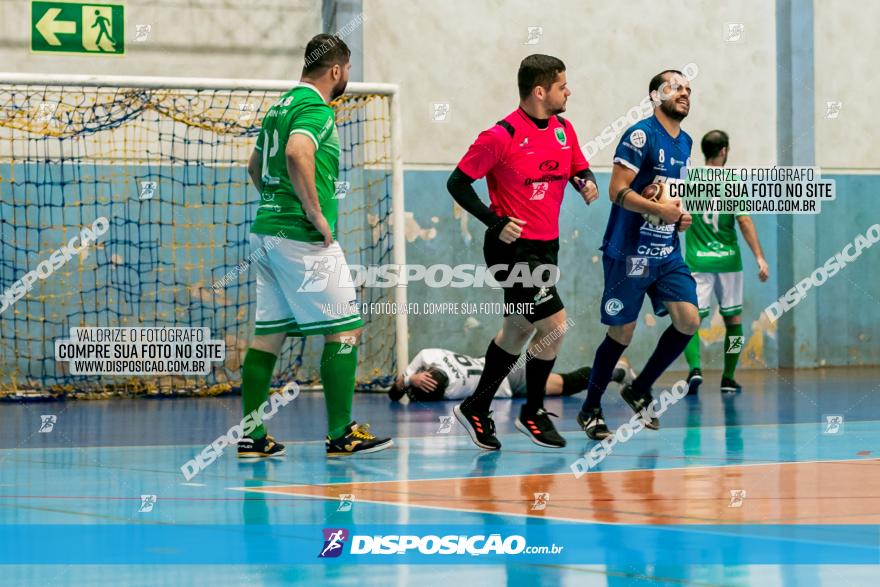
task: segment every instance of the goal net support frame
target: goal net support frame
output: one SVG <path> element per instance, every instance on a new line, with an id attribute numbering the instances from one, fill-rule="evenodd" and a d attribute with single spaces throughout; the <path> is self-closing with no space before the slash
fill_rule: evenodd
<path id="1" fill-rule="evenodd" d="M 204 91 L 253 92 L 271 92 L 284 93 L 296 86 L 297 82 L 280 80 L 203 78 L 188 78 L 157 76 L 115 76 L 0 73 L 0 87 L 11 86 L 58 88 L 87 88 L 104 89 Z M 402 267 L 406 262 L 406 251 L 401 116 L 399 88 L 396 84 L 350 82 L 344 96 L 382 96 L 388 99 L 388 123 L 390 127 L 390 160 L 382 164 L 390 167 L 391 200 L 390 215 L 391 257 L 393 264 Z M 409 362 L 407 313 L 395 312 L 393 319 L 395 339 L 393 353 L 396 371 L 401 373 Z M 2 387 L 8 382 L 0 381 L 0 397 L 43 397 L 45 389 L 37 389 L 22 382 L 14 383 L 12 392 Z M 394 288 L 393 295 L 387 296 L 400 308 L 406 308 L 407 292 L 405 285 Z M 18 278 L 33 267 L 15 267 Z M 10 163 L 4 152 L 0 158 L 0 164 Z M 4 290 L 11 285 L 7 282 L 0 285 Z M 7 317 L 0 315 L 0 326 Z M 9 340 L 7 326 L 6 343 L 15 342 Z M 142 326 L 159 326 L 159 324 L 145 324 Z M 247 161 L 241 161 L 242 166 L 246 166 Z M 254 191 L 249 184 L 246 189 Z M 398 373 L 387 373 L 393 377 Z M 99 326 L 93 323 L 85 326 Z"/>

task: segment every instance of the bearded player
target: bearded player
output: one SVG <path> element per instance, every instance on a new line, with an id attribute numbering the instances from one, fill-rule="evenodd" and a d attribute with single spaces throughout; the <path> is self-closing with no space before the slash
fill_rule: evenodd
<path id="1" fill-rule="evenodd" d="M 507 268 L 494 274 L 499 282 L 508 281 L 515 264 L 527 268 L 530 275 L 541 265 L 557 266 L 560 209 L 566 185 L 572 182 L 588 205 L 598 197 L 595 179 L 583 154 L 572 124 L 559 116 L 565 109 L 569 92 L 563 61 L 547 55 L 531 55 L 522 60 L 518 73 L 520 104 L 516 110 L 478 136 L 448 180 L 448 188 L 455 201 L 486 225 L 483 250 L 487 266 L 501 265 Z M 454 408 L 454 414 L 478 447 L 489 450 L 501 449 L 489 408 L 499 386 L 516 362 L 524 346 L 534 334 L 525 369 L 526 400 L 515 423 L 516 428 L 538 445 L 553 448 L 565 447 L 566 441 L 557 432 L 544 407 L 545 388 L 567 325 L 564 306 L 555 287 L 534 287 L 520 282 L 504 286 L 504 303 L 527 309 L 524 314 L 505 315 L 501 330 L 490 343 L 485 355 L 485 367 L 473 394 Z M 478 197 L 472 183 L 486 176 L 491 206 L 487 207 Z"/>
<path id="2" fill-rule="evenodd" d="M 686 236 L 686 261 L 696 280 L 700 318 L 708 317 L 713 293 L 717 299 L 720 313 L 725 324 L 724 365 L 720 387 L 721 393 L 738 393 L 742 387 L 733 378 L 743 345 L 742 309 L 743 299 L 743 266 L 736 228 L 737 224 L 754 255 L 759 268 L 758 277 L 763 282 L 769 278 L 769 267 L 764 256 L 754 224 L 746 212 L 729 214 L 707 213 L 694 215 L 692 226 Z M 729 151 L 729 137 L 723 130 L 712 130 L 701 139 L 701 149 L 707 166 L 725 166 Z M 696 394 L 702 381 L 699 332 L 697 330 L 684 352 L 689 366 L 688 384 L 689 394 Z"/>
<path id="3" fill-rule="evenodd" d="M 334 112 L 328 103 L 343 94 L 348 80 L 350 50 L 340 38 L 322 33 L 311 39 L 305 49 L 306 60 L 299 84 L 280 98 L 267 113 L 248 166 L 249 176 L 262 197 L 251 231 L 250 244 L 254 250 L 265 248 L 265 253 L 256 263 L 257 292 L 255 336 L 245 357 L 242 370 L 242 390 L 244 414 L 252 412 L 266 401 L 275 364 L 287 336 L 323 335 L 325 343 L 321 359 L 320 372 L 327 410 L 328 432 L 325 442 L 327 455 L 341 455 L 382 450 L 392 445 L 391 438 L 377 438 L 369 432 L 369 425 L 360 425 L 350 419 L 357 366 L 357 342 L 363 325 L 345 258 L 334 233 L 337 217 L 335 183 L 338 177 L 340 152 Z M 238 444 L 238 457 L 268 457 L 282 454 L 285 448 L 268 435 L 262 423 Z M 283 237 L 275 246 L 263 247 L 268 236 Z"/>
<path id="4" fill-rule="evenodd" d="M 651 386 L 683 351 L 699 326 L 696 290 L 696 283 L 682 257 L 677 231 L 687 230 L 692 220 L 676 198 L 651 202 L 640 195 L 644 188 L 653 182 L 681 181 L 691 155 L 692 139 L 679 125 L 689 112 L 691 91 L 688 81 L 680 71 L 666 70 L 653 77 L 649 84 L 649 94 L 654 105 L 654 115 L 639 122 L 625 131 L 615 152 L 609 195 L 613 204 L 603 242 L 604 289 L 601 310 L 601 322 L 609 327 L 605 338 L 596 351 L 586 400 L 576 420 L 590 439 L 598 440 L 611 436 L 601 409 L 601 398 L 610 379 L 615 364 L 631 341 L 645 295 L 650 296 L 655 314 L 659 316 L 670 315 L 672 323 L 662 334 L 654 351 L 639 376 L 621 390 L 622 397 L 637 414 L 652 403 Z M 649 429 L 659 430 L 659 419 L 648 413 L 645 424 Z M 644 218 L 643 214 L 659 217 L 662 223 L 656 226 Z"/>

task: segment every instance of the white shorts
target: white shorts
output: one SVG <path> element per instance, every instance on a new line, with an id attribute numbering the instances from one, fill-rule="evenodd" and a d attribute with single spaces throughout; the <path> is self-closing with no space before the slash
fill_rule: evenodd
<path id="1" fill-rule="evenodd" d="M 291 336 L 305 336 L 343 332 L 361 327 L 363 323 L 357 308 L 355 291 L 343 252 L 337 241 L 325 248 L 322 243 L 310 243 L 256 234 L 250 234 L 251 257 L 256 273 L 256 335 L 286 332 Z"/>
<path id="2" fill-rule="evenodd" d="M 720 306 L 720 312 L 722 316 L 734 316 L 742 313 L 743 295 L 743 271 L 720 273 L 694 272 L 693 276 L 696 281 L 699 312 L 701 317 L 705 317 L 709 314 L 712 298 L 714 294 Z"/>

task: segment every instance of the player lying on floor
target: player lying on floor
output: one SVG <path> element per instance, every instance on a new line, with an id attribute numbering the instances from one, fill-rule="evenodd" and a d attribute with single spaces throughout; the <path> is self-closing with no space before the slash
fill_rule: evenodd
<path id="1" fill-rule="evenodd" d="M 404 373 L 398 376 L 387 394 L 392 401 L 398 401 L 405 395 L 414 401 L 433 401 L 461 399 L 470 395 L 475 388 L 483 371 L 485 359 L 472 357 L 444 349 L 429 348 L 421 350 L 407 367 Z M 577 394 L 586 389 L 590 374 L 590 367 L 584 367 L 568 373 L 551 373 L 546 384 L 546 395 L 551 396 L 568 396 Z M 496 398 L 517 398 L 526 396 L 526 382 L 524 365 L 515 365 L 507 377 L 502 380 Z M 631 371 L 625 359 L 621 359 L 614 370 L 612 381 L 622 385 Z"/>

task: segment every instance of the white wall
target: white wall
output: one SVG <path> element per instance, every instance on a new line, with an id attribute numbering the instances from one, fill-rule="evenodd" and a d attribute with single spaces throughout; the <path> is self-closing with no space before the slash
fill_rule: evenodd
<path id="1" fill-rule="evenodd" d="M 0 70 L 14 72 L 183 76 L 206 77 L 298 79 L 306 41 L 321 30 L 321 0 L 119 0 L 110 0 L 125 5 L 126 54 L 122 56 L 87 56 L 35 54 L 30 51 L 31 14 L 29 0 L 3 0 L 0 7 Z M 152 24 L 151 37 L 144 43 L 133 43 L 137 24 Z"/>
<path id="2" fill-rule="evenodd" d="M 880 39 L 877 35 L 877 24 L 880 20 L 880 2 L 836 0 L 814 1 L 815 30 L 815 88 L 816 162 L 820 167 L 839 168 L 846 170 L 880 170 L 880 151 L 877 147 L 880 125 L 877 105 L 880 98 L 880 81 L 878 81 L 877 62 L 880 57 Z M 837 118 L 826 118 L 826 106 L 829 101 L 842 102 Z"/>
<path id="3" fill-rule="evenodd" d="M 572 93 L 566 115 L 575 123 L 582 145 L 641 100 L 651 77 L 660 70 L 697 63 L 700 73 L 692 84 L 694 93 L 691 114 L 684 126 L 698 144 L 701 135 L 712 128 L 726 129 L 732 137 L 732 164 L 772 163 L 776 152 L 775 23 L 773 3 L 760 0 L 729 2 L 670 0 L 633 0 L 626 2 L 555 0 L 551 2 L 532 0 L 412 0 L 364 0 L 365 79 L 399 83 L 402 87 L 405 138 L 404 155 L 408 165 L 454 165 L 478 133 L 517 107 L 516 70 L 521 59 L 530 53 L 548 53 L 564 60 Z M 450 102 L 450 121 L 442 123 L 430 121 L 431 102 Z M 742 40 L 726 42 L 727 22 L 744 24 Z M 543 26 L 543 36 L 537 45 L 525 45 L 528 26 Z M 593 165 L 609 166 L 615 143 L 598 154 Z"/>

